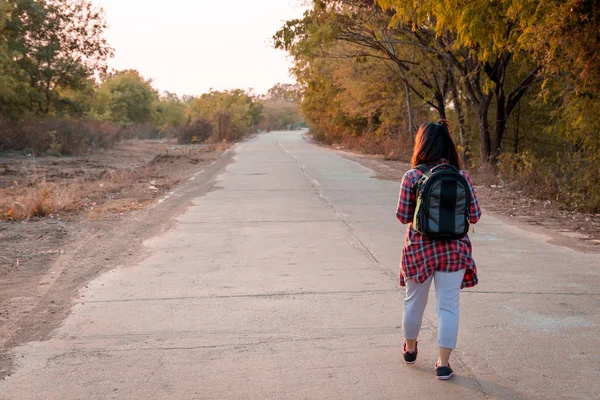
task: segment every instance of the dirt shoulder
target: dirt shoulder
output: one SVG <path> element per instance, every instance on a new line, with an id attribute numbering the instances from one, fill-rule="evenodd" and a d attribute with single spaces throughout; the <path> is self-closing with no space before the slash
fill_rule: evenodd
<path id="1" fill-rule="evenodd" d="M 575 250 L 587 252 L 600 252 L 600 214 L 587 214 L 563 210 L 559 204 L 551 201 L 541 201 L 504 186 L 484 183 L 487 179 L 472 172 L 471 175 L 478 198 L 485 213 L 489 213 L 505 222 L 526 230 L 546 235 L 551 243 L 569 247 Z M 336 150 L 341 152 L 345 157 L 353 160 L 375 171 L 377 178 L 400 182 L 405 172 L 410 168 L 409 164 L 399 161 L 385 160 L 383 156 L 363 155 L 340 150 Z"/>
<path id="2" fill-rule="evenodd" d="M 172 219 L 183 211 L 193 198 L 211 190 L 214 176 L 221 172 L 232 158 L 233 152 L 220 148 L 201 146 L 177 146 L 171 143 L 145 141 L 126 143 L 114 150 L 82 157 L 44 157 L 35 159 L 21 154 L 0 155 L 0 194 L 5 220 L 0 222 L 0 378 L 10 374 L 13 362 L 10 353 L 12 347 L 33 340 L 42 340 L 63 321 L 70 311 L 72 299 L 78 295 L 78 290 L 98 275 L 113 268 L 132 264 L 146 256 L 142 241 L 167 229 Z M 29 195 L 59 188 L 65 193 L 58 204 L 57 199 L 46 195 L 48 216 L 14 221 L 6 220 L 7 205 L 16 209 L 15 202 L 26 203 Z M 44 198 L 32 196 L 34 202 Z"/>

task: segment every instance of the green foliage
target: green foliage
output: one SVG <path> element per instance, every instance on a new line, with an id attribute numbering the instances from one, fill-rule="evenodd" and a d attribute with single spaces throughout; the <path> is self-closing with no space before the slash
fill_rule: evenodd
<path id="1" fill-rule="evenodd" d="M 393 146 L 401 152 L 409 147 L 414 127 L 423 122 L 441 117 L 452 120 L 457 141 L 472 167 L 489 163 L 516 185 L 532 183 L 532 193 L 561 201 L 569 206 L 587 210 L 600 210 L 600 168 L 592 168 L 600 153 L 600 121 L 597 117 L 600 106 L 600 9 L 593 0 L 516 0 L 506 1 L 412 0 L 314 0 L 302 19 L 287 21 L 273 37 L 275 47 L 285 50 L 295 59 L 293 71 L 300 85 L 301 109 L 316 139 L 329 143 L 353 144 L 366 151 L 388 152 Z M 394 139 L 403 145 L 395 147 Z"/>
<path id="2" fill-rule="evenodd" d="M 107 119 L 123 126 L 153 122 L 157 115 L 158 93 L 153 89 L 151 80 L 147 80 L 134 70 L 126 70 L 113 73 L 107 77 L 99 88 L 95 112 L 96 115 L 103 116 Z"/>
<path id="3" fill-rule="evenodd" d="M 600 26 L 600 8 L 596 0 L 563 0 L 559 1 L 547 0 L 527 1 L 522 0 L 509 2 L 508 15 L 513 19 L 519 21 L 519 29 L 521 33 L 518 39 L 517 46 L 531 53 L 543 68 L 548 83 L 552 86 L 552 78 L 568 83 L 569 91 L 589 95 L 594 92 L 597 97 L 600 87 L 600 52 L 598 51 Z"/>
<path id="4" fill-rule="evenodd" d="M 13 6 L 8 0 L 0 0 L 0 99 L 0 114 L 19 116 L 24 113 L 27 107 L 27 100 L 26 96 L 27 92 L 26 77 L 22 70 L 19 68 L 14 59 L 18 54 L 9 48 L 8 44 L 9 34 L 10 33 L 7 29 L 7 25 L 11 17 Z"/>
<path id="5" fill-rule="evenodd" d="M 307 11 L 301 20 L 288 21 L 274 36 L 275 46 L 289 51 L 295 61 L 294 73 L 301 86 L 302 111 L 318 138 L 330 142 L 342 139 L 346 134 L 354 136 L 367 135 L 379 141 L 387 136 L 395 138 L 404 132 L 407 141 L 414 131 L 415 119 L 429 114 L 428 107 L 436 108 L 445 117 L 445 98 L 447 90 L 439 79 L 444 80 L 445 70 L 436 70 L 427 77 L 422 73 L 423 69 L 412 68 L 419 56 L 412 47 L 403 47 L 400 43 L 406 40 L 405 33 L 389 30 L 391 17 L 375 6 L 359 1 L 326 1 L 313 2 L 313 8 Z M 415 97 L 424 101 L 414 106 Z"/>
<path id="6" fill-rule="evenodd" d="M 277 83 L 267 91 L 266 97 L 268 100 L 277 101 L 285 101 L 291 103 L 296 103 L 300 101 L 301 97 L 301 87 L 296 84 L 287 84 Z"/>
<path id="7" fill-rule="evenodd" d="M 67 154 L 84 153 L 90 149 L 106 147 L 125 137 L 135 138 L 182 137 L 192 133 L 193 141 L 216 140 L 235 140 L 247 133 L 262 120 L 264 105 L 251 94 L 240 90 L 209 93 L 197 98 L 180 99 L 177 95 L 167 92 L 160 97 L 151 82 L 134 69 L 107 73 L 106 62 L 113 53 L 104 36 L 107 26 L 102 10 L 93 6 L 92 0 L 0 0 L 0 150 L 29 150 L 39 153 Z"/>
<path id="8" fill-rule="evenodd" d="M 246 134 L 250 132 L 252 126 L 256 126 L 260 120 L 261 112 L 261 106 L 256 104 L 257 100 L 254 96 L 247 92 L 239 89 L 228 91 L 212 91 L 190 100 L 189 105 L 189 116 L 192 118 L 199 118 L 210 122 L 213 127 L 213 134 L 212 139 L 215 141 L 225 141 L 238 140 Z"/>
<path id="9" fill-rule="evenodd" d="M 186 105 L 175 93 L 165 92 L 160 98 L 158 102 L 156 120 L 158 126 L 160 126 L 163 131 L 168 131 L 179 127 L 186 122 Z"/>
<path id="10" fill-rule="evenodd" d="M 2 97 L 2 111 L 4 115 L 18 116 L 23 114 L 23 109 L 36 114 L 51 114 L 69 107 L 72 103 L 61 95 L 62 90 L 80 90 L 86 87 L 89 78 L 105 70 L 107 58 L 112 52 L 103 35 L 106 28 L 106 24 L 102 11 L 94 7 L 89 0 L 8 0 L 0 8 L 2 15 L 0 25 L 2 40 L 0 47 L 0 79 L 6 80 L 13 93 Z M 11 79 L 1 78 L 8 74 Z"/>
<path id="11" fill-rule="evenodd" d="M 25 114 L 28 108 L 27 94 L 29 89 L 25 82 L 25 77 L 21 70 L 16 65 L 13 61 L 11 56 L 12 52 L 10 52 L 5 44 L 0 43 L 0 88 L 0 114 L 13 116 L 17 117 Z"/>

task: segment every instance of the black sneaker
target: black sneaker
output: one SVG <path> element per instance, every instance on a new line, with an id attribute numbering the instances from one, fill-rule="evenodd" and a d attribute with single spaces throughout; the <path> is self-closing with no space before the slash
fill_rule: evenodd
<path id="1" fill-rule="evenodd" d="M 436 368 L 435 366 L 436 371 L 436 375 L 438 380 L 446 380 L 450 379 L 453 375 L 453 371 L 450 366 L 450 364 L 447 365 L 449 366 L 438 366 L 436 362 Z"/>
<path id="2" fill-rule="evenodd" d="M 416 343 L 414 352 L 408 352 L 406 346 L 406 342 L 404 342 L 403 347 L 403 356 L 406 364 L 413 364 L 416 362 L 418 351 L 418 342 Z"/>

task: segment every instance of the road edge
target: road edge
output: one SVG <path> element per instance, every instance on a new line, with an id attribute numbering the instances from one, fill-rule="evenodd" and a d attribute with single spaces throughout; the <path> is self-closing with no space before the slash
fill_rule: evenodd
<path id="1" fill-rule="evenodd" d="M 134 265 L 151 255 L 151 250 L 144 246 L 144 241 L 172 229 L 176 223 L 176 218 L 185 212 L 192 204 L 192 200 L 203 196 L 216 189 L 216 179 L 234 160 L 236 154 L 235 145 L 223 153 L 211 164 L 171 190 L 167 195 L 155 200 L 144 208 L 132 212 L 108 230 L 101 232 L 91 229 L 68 247 L 63 255 L 56 259 L 49 270 L 53 280 L 43 278 L 42 285 L 49 285 L 38 299 L 35 306 L 21 322 L 11 337 L 0 349 L 0 382 L 18 367 L 13 355 L 14 348 L 29 342 L 47 340 L 70 314 L 75 299 L 79 298 L 80 290 L 93 280 L 107 272 L 116 268 L 126 268 Z"/>

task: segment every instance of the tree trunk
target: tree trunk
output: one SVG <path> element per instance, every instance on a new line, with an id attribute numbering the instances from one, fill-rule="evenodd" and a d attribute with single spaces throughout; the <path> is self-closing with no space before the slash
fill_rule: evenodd
<path id="1" fill-rule="evenodd" d="M 520 102 L 517 107 L 516 121 L 514 133 L 514 154 L 518 154 L 519 150 L 520 140 L 519 136 L 520 120 L 520 111 L 521 109 Z"/>
<path id="2" fill-rule="evenodd" d="M 494 134 L 492 138 L 491 145 L 491 154 L 490 160 L 493 164 L 497 164 L 501 151 L 502 139 L 507 127 L 506 120 L 505 118 L 498 118 L 495 124 Z"/>
<path id="3" fill-rule="evenodd" d="M 445 104 L 445 98 L 443 94 L 437 91 L 434 95 L 435 102 L 438 113 L 440 119 L 446 119 Z"/>
<path id="4" fill-rule="evenodd" d="M 527 75 L 511 93 L 507 96 L 503 88 L 504 82 L 500 81 L 501 85 L 498 85 L 494 91 L 497 103 L 496 108 L 496 119 L 494 133 L 492 140 L 492 146 L 491 161 L 495 164 L 500 156 L 503 137 L 507 131 L 509 118 L 514 109 L 519 103 L 526 92 L 534 83 L 540 79 L 538 75 L 539 68 L 537 68 Z"/>
<path id="5" fill-rule="evenodd" d="M 506 97 L 502 86 L 498 85 L 495 90 L 496 104 L 496 120 L 494 126 L 494 132 L 491 143 L 491 160 L 492 164 L 496 164 L 501 153 L 502 139 L 506 130 L 507 124 L 507 117 L 508 119 L 506 104 Z"/>
<path id="6" fill-rule="evenodd" d="M 415 134 L 413 115 L 412 104 L 410 94 L 410 89 L 407 84 L 405 80 L 404 83 L 405 92 L 406 100 L 407 111 L 408 121 L 408 130 L 409 136 L 411 143 L 414 141 L 414 132 Z"/>
<path id="7" fill-rule="evenodd" d="M 489 163 L 491 150 L 490 129 L 488 119 L 489 109 L 493 93 L 484 93 L 481 86 L 480 76 L 482 72 L 481 64 L 475 62 L 471 58 L 467 57 L 462 61 L 451 52 L 446 52 L 448 47 L 442 40 L 442 48 L 446 53 L 444 58 L 448 64 L 450 70 L 458 71 L 461 75 L 462 79 L 460 82 L 463 87 L 461 92 L 465 93 L 471 106 L 475 112 L 477 120 L 481 146 L 480 145 L 481 165 Z M 457 81 L 453 78 L 450 86 L 457 86 Z M 456 96 L 452 92 L 453 98 Z"/>
<path id="8" fill-rule="evenodd" d="M 538 73 L 541 67 L 537 67 L 525 76 L 517 86 L 507 95 L 504 88 L 507 68 L 512 59 L 512 54 L 507 52 L 498 57 L 493 66 L 486 63 L 484 70 L 489 78 L 495 85 L 493 92 L 496 99 L 496 118 L 491 145 L 491 161 L 495 166 L 501 153 L 502 140 L 504 135 L 507 130 L 509 118 L 512 111 L 519 102 L 526 92 L 534 83 L 540 79 Z"/>
<path id="9" fill-rule="evenodd" d="M 466 148 L 465 141 L 466 131 L 465 120 L 459 96 L 453 71 L 449 67 L 449 77 L 450 89 L 455 110 L 456 110 L 457 116 L 459 123 L 459 137 L 461 150 L 460 153 L 461 159 L 466 163 L 466 154 L 465 152 Z"/>
<path id="10" fill-rule="evenodd" d="M 485 95 L 476 109 L 480 136 L 481 142 L 481 163 L 486 164 L 490 162 L 491 150 L 490 129 L 488 119 L 488 113 L 491 100 L 491 92 L 489 95 Z"/>

